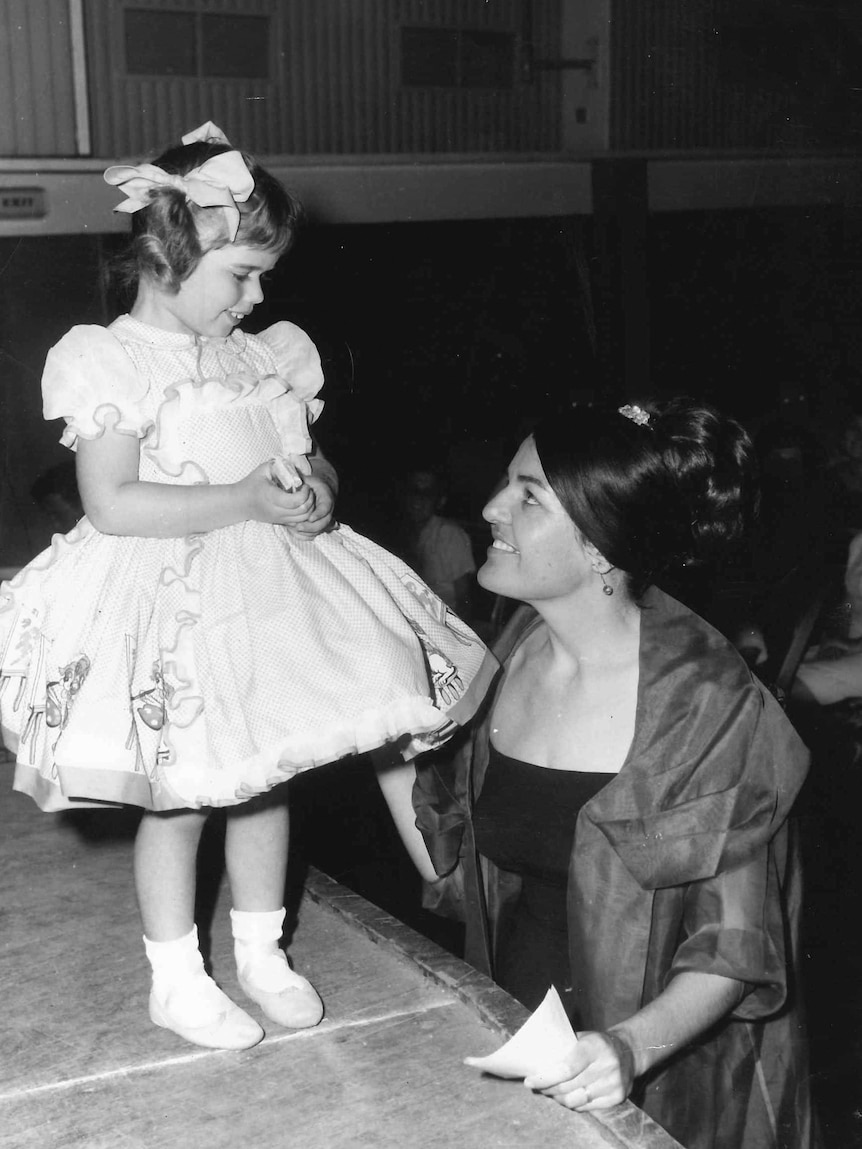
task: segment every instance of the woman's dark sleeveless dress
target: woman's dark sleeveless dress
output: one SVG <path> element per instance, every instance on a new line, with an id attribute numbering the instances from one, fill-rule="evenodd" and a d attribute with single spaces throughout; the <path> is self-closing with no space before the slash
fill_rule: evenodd
<path id="1" fill-rule="evenodd" d="M 567 939 L 566 886 L 576 820 L 581 807 L 616 775 L 546 768 L 507 757 L 492 747 L 483 787 L 472 814 L 478 851 L 501 869 L 519 874 L 523 880 L 519 900 L 502 927 L 495 957 L 494 980 L 529 1009 L 536 1009 L 553 983 L 570 1015 L 572 992 Z"/>

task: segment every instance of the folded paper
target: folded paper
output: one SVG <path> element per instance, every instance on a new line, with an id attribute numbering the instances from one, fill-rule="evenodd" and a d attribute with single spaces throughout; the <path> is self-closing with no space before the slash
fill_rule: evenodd
<path id="1" fill-rule="evenodd" d="M 466 1057 L 464 1063 L 487 1073 L 506 1078 L 521 1078 L 530 1076 L 552 1063 L 568 1056 L 576 1044 L 577 1039 L 556 988 L 552 986 L 539 1006 L 509 1040 L 495 1052 L 483 1057 Z"/>
<path id="2" fill-rule="evenodd" d="M 303 484 L 307 476 L 311 474 L 311 464 L 305 456 L 293 454 L 288 456 L 277 456 L 271 460 L 270 467 L 272 481 L 286 492 L 292 492 L 298 490 Z"/>

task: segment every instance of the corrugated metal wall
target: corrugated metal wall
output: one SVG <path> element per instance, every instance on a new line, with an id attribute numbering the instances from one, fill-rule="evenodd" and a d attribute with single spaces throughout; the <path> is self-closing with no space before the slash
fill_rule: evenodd
<path id="1" fill-rule="evenodd" d="M 71 156 L 76 152 L 75 119 L 68 4 L 67 0 L 3 0 L 0 4 L 0 155 L 19 156 Z"/>
<path id="2" fill-rule="evenodd" d="M 532 53 L 537 59 L 560 61 L 564 13 L 591 28 L 609 0 L 84 0 L 93 149 L 100 156 L 144 155 L 210 117 L 245 146 L 260 153 L 308 156 L 394 154 L 554 153 L 562 148 L 561 72 L 537 70 L 529 81 L 518 66 L 525 26 L 532 27 Z M 608 76 L 611 150 L 753 149 L 855 143 L 862 123 L 862 99 L 849 78 L 831 96 L 825 70 L 834 47 L 837 71 L 849 68 L 862 49 L 850 17 L 850 0 L 838 0 L 830 22 L 826 10 L 772 0 L 610 0 L 611 63 Z M 0 11 L 0 155 L 74 155 L 75 128 L 68 0 L 1 0 Z M 182 13 L 267 16 L 271 23 L 269 76 L 261 80 L 129 75 L 125 66 L 124 13 L 129 9 Z M 512 87 L 412 87 L 401 83 L 401 33 L 404 28 L 484 30 L 512 35 L 517 55 Z M 822 103 L 818 121 L 805 105 L 807 79 L 813 104 Z"/>
<path id="3" fill-rule="evenodd" d="M 764 148 L 777 144 L 776 127 L 781 124 L 785 143 L 793 143 L 783 113 L 785 100 L 779 92 L 747 83 L 728 68 L 725 27 L 733 8 L 743 17 L 746 9 L 734 0 L 662 0 L 658 3 L 641 0 L 612 0 L 611 148 L 622 149 Z"/>
<path id="4" fill-rule="evenodd" d="M 404 88 L 399 81 L 400 30 L 404 26 L 435 28 L 476 28 L 520 34 L 522 0 L 338 0 L 87 0 L 87 29 L 94 150 L 101 155 L 141 154 L 161 146 L 203 120 L 212 119 L 250 150 L 269 153 L 316 155 L 554 151 L 559 147 L 559 86 L 557 77 L 545 74 L 507 89 Z M 130 7 L 182 12 L 268 14 L 271 20 L 273 48 L 269 80 L 240 80 L 129 76 L 124 72 L 123 9 Z M 561 0 L 533 0 L 536 54 L 558 55 Z"/>
<path id="5" fill-rule="evenodd" d="M 94 154 L 105 156 L 136 155 L 160 149 L 200 123 L 210 118 L 251 151 L 269 151 L 269 142 L 281 138 L 283 99 L 280 93 L 281 54 L 274 48 L 272 58 L 276 70 L 268 80 L 204 79 L 193 77 L 151 77 L 126 74 L 123 15 L 126 8 L 164 11 L 267 15 L 278 25 L 277 8 L 284 7 L 273 0 L 147 0 L 86 0 L 86 31 L 90 94 L 90 114 Z"/>
<path id="6" fill-rule="evenodd" d="M 389 128 L 390 148 L 394 151 L 468 151 L 472 150 L 551 151 L 559 149 L 560 115 L 559 78 L 548 73 L 536 73 L 531 83 L 516 82 L 510 90 L 452 90 L 400 88 L 393 82 L 396 99 Z M 396 35 L 399 26 L 465 27 L 520 34 L 523 0 L 496 0 L 492 5 L 479 0 L 400 0 L 390 23 Z M 532 0 L 534 48 L 536 57 L 553 58 L 560 56 L 561 20 L 560 3 Z M 397 40 L 393 45 L 393 58 L 397 60 Z"/>

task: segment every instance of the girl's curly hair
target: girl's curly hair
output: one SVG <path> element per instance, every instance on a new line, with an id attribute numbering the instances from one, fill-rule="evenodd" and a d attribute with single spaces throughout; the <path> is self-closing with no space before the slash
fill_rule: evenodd
<path id="1" fill-rule="evenodd" d="M 169 187 L 154 187 L 147 206 L 133 213 L 130 241 L 109 264 L 107 272 L 109 286 L 125 300 L 132 301 L 142 278 L 152 278 L 167 292 L 176 293 L 208 251 L 222 247 L 231 242 L 223 212 L 218 208 L 202 208 L 188 200 L 180 190 Z M 241 153 L 254 181 L 254 189 L 246 202 L 237 204 L 240 214 L 240 226 L 233 243 L 263 248 L 280 256 L 290 248 L 302 218 L 302 210 L 298 201 L 250 155 Z M 196 141 L 186 145 L 173 146 L 152 162 L 167 173 L 184 176 L 215 156 L 234 150 L 228 144 L 214 141 Z"/>

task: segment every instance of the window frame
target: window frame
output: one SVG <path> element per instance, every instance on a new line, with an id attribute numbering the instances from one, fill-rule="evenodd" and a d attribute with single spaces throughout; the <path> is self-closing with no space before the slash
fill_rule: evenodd
<path id="1" fill-rule="evenodd" d="M 399 84 L 401 88 L 412 90 L 433 90 L 449 92 L 475 92 L 480 91 L 502 93 L 512 92 L 517 86 L 518 80 L 517 64 L 518 52 L 517 34 L 511 30 L 480 28 L 469 26 L 431 26 L 411 23 L 400 25 L 398 50 L 399 54 Z M 412 81 L 405 77 L 405 34 L 413 34 L 443 37 L 452 37 L 455 43 L 454 62 L 454 83 L 424 81 Z M 509 57 L 506 63 L 508 82 L 504 84 L 496 83 L 476 83 L 464 78 L 464 41 L 469 37 L 483 37 L 494 38 L 504 44 Z"/>
<path id="2" fill-rule="evenodd" d="M 272 82 L 274 70 L 272 12 L 207 11 L 191 8 L 169 9 L 151 6 L 139 2 L 125 5 L 122 10 L 121 32 L 122 42 L 123 75 L 129 78 L 141 79 L 207 82 Z M 196 70 L 191 72 L 131 70 L 128 50 L 127 19 L 130 13 L 147 14 L 163 17 L 192 17 L 194 24 L 194 55 Z M 263 58 L 265 72 L 241 72 L 226 74 L 205 71 L 205 43 L 204 24 L 209 19 L 234 19 L 254 21 L 265 26 L 263 39 L 266 46 Z"/>

